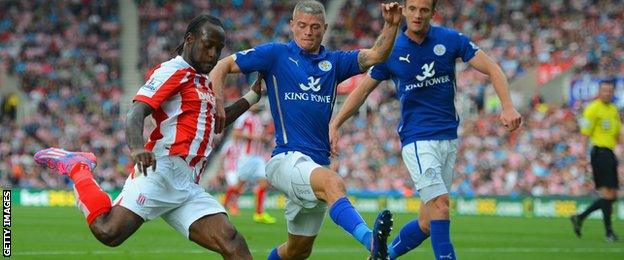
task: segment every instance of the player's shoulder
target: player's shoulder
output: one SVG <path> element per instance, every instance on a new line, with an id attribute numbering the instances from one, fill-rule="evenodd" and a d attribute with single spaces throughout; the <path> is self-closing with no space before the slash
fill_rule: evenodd
<path id="1" fill-rule="evenodd" d="M 177 70 L 189 68 L 190 66 L 181 56 L 177 56 L 175 57 L 162 63 L 161 63 L 160 67 L 166 69 L 172 69 Z"/>
<path id="2" fill-rule="evenodd" d="M 162 63 L 151 70 L 145 78 L 156 77 L 169 77 L 177 72 L 185 70 L 191 67 L 180 55 L 176 57 Z"/>
<path id="3" fill-rule="evenodd" d="M 281 53 L 281 52 L 286 50 L 289 48 L 288 44 L 284 43 L 276 42 L 267 42 L 255 46 L 252 48 L 237 52 L 240 54 L 245 55 L 245 54 L 259 50 L 273 52 L 277 54 Z"/>
<path id="4" fill-rule="evenodd" d="M 463 35 L 462 33 L 452 28 L 440 26 L 436 26 L 432 25 L 429 30 L 432 30 L 432 34 L 437 37 L 440 37 L 444 39 L 455 38 L 459 37 Z"/>
<path id="5" fill-rule="evenodd" d="M 590 112 L 594 112 L 600 108 L 600 104 L 601 102 L 597 99 L 595 99 L 587 104 L 584 110 L 586 114 L 587 113 Z"/>

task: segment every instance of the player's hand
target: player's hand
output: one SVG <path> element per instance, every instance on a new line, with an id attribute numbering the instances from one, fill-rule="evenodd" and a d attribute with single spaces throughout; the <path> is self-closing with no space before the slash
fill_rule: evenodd
<path id="1" fill-rule="evenodd" d="M 214 133 L 216 134 L 220 134 L 223 130 L 225 126 L 225 122 L 226 116 L 224 108 L 223 99 L 222 97 L 215 97 L 215 112 L 216 110 L 215 117 L 215 126 Z"/>
<path id="2" fill-rule="evenodd" d="M 131 152 L 131 156 L 133 161 L 140 173 L 147 175 L 147 169 L 151 166 L 153 171 L 157 170 L 156 169 L 156 162 L 154 154 L 150 151 L 143 149 L 138 149 Z"/>
<path id="3" fill-rule="evenodd" d="M 251 90 L 252 90 L 261 97 L 262 95 L 262 88 L 263 74 L 259 73 L 257 73 L 257 77 L 253 84 L 252 83 Z"/>
<path id="4" fill-rule="evenodd" d="M 337 157 L 339 156 L 338 149 L 338 129 L 330 125 L 329 130 L 329 138 L 330 142 L 331 156 L 333 157 Z"/>
<path id="5" fill-rule="evenodd" d="M 522 121 L 522 117 L 515 108 L 512 107 L 507 109 L 503 108 L 503 109 L 499 117 L 499 118 L 502 123 L 510 132 L 515 130 L 520 126 Z"/>
<path id="6" fill-rule="evenodd" d="M 381 3 L 382 15 L 383 17 L 385 22 L 393 25 L 397 25 L 401 22 L 402 16 L 402 5 L 396 2 L 393 2 L 388 4 Z"/>

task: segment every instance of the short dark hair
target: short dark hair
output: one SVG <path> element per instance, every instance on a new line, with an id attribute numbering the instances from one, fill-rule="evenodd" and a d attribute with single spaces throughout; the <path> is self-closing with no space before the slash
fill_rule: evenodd
<path id="1" fill-rule="evenodd" d="M 616 84 L 615 79 L 605 79 L 600 81 L 599 86 L 606 85 L 612 85 L 610 86 L 615 87 Z"/>
<path id="2" fill-rule="evenodd" d="M 224 26 L 221 20 L 215 16 L 207 14 L 202 14 L 193 18 L 187 27 L 184 37 L 185 39 L 190 33 L 196 34 L 201 26 L 202 25 L 206 23 L 209 23 L 219 27 L 224 28 Z M 175 52 L 178 56 L 182 54 L 184 45 L 184 41 L 176 47 Z"/>

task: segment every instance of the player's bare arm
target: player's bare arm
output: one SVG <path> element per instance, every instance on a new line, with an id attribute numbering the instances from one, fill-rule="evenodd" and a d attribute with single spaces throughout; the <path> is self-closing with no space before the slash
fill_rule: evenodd
<path id="1" fill-rule="evenodd" d="M 358 55 L 358 60 L 360 71 L 364 71 L 376 64 L 385 60 L 390 56 L 397 32 L 400 26 L 400 22 L 402 17 L 402 6 L 395 2 L 388 4 L 381 4 L 382 14 L 385 22 L 381 34 L 377 39 L 373 47 L 368 49 L 362 49 Z"/>
<path id="2" fill-rule="evenodd" d="M 499 119 L 509 131 L 514 131 L 521 125 L 522 117 L 514 107 L 510 97 L 507 79 L 502 70 L 483 50 L 479 50 L 469 62 L 470 65 L 482 73 L 488 75 L 497 94 L 501 102 L 502 110 Z"/>
<path id="3" fill-rule="evenodd" d="M 379 85 L 379 81 L 376 80 L 367 75 L 361 82 L 357 88 L 352 92 L 348 96 L 339 112 L 330 123 L 329 132 L 331 151 L 334 156 L 338 155 L 337 143 L 338 141 L 338 131 L 342 125 L 347 119 L 351 118 L 356 111 L 361 106 L 372 91 Z"/>
<path id="4" fill-rule="evenodd" d="M 139 101 L 133 103 L 133 104 L 127 115 L 125 131 L 126 140 L 130 149 L 133 162 L 137 165 L 140 172 L 147 175 L 147 168 L 151 166 L 154 171 L 156 168 L 156 161 L 153 153 L 144 148 L 144 139 L 143 135 L 144 123 L 145 118 L 155 110 L 146 103 Z"/>
<path id="5" fill-rule="evenodd" d="M 246 111 L 254 104 L 258 101 L 261 95 L 262 78 L 260 74 L 251 87 L 251 91 L 244 96 L 239 99 L 233 104 L 225 108 L 225 112 L 226 116 L 225 125 L 226 127 L 230 125 L 239 117 Z M 254 100 L 248 100 L 252 98 Z"/>
<path id="6" fill-rule="evenodd" d="M 219 88 L 223 89 L 225 82 L 227 74 L 240 73 L 241 71 L 239 67 L 236 63 L 234 59 L 234 54 L 224 58 L 220 60 L 217 64 L 212 70 L 209 75 L 214 88 Z"/>
<path id="7" fill-rule="evenodd" d="M 223 91 L 227 74 L 232 73 L 240 73 L 240 69 L 234 61 L 234 59 L 231 55 L 227 57 L 222 59 L 221 59 L 209 74 L 215 92 L 216 94 L 218 90 Z M 219 102 L 223 103 L 223 99 L 219 100 L 217 96 L 216 102 L 217 100 L 217 106 L 218 108 Z M 230 125 L 226 122 L 224 122 L 225 125 Z M 214 132 L 219 134 L 220 132 Z M 226 120 L 227 122 L 227 115 Z"/>

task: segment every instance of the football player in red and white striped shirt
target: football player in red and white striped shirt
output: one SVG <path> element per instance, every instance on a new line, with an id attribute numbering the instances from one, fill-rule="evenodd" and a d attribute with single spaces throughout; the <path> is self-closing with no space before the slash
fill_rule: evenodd
<path id="1" fill-rule="evenodd" d="M 189 239 L 206 248 L 218 252 L 225 259 L 252 259 L 244 238 L 230 223 L 222 206 L 196 182 L 206 166 L 206 158 L 211 151 L 211 142 L 214 135 L 219 133 L 224 126 L 231 123 L 259 99 L 260 85 L 258 79 L 248 94 L 227 108 L 222 107 L 222 90 L 213 88 L 207 75 L 216 64 L 225 40 L 225 33 L 221 21 L 214 16 L 200 15 L 192 20 L 187 29 L 183 43 L 177 48 L 178 56 L 162 64 L 148 74 L 148 79 L 135 96 L 133 105 L 128 114 L 126 125 L 126 138 L 135 164 L 135 172 L 129 176 L 121 193 L 112 206 L 109 196 L 99 188 L 92 175 L 96 159 L 92 153 L 71 152 L 56 148 L 46 149 L 35 154 L 36 162 L 68 177 L 74 181 L 77 200 L 95 237 L 105 245 L 118 246 L 137 230 L 146 221 L 160 217 Z M 156 127 L 151 133 L 147 144 L 143 140 L 144 119 L 150 115 L 156 120 Z"/>
<path id="2" fill-rule="evenodd" d="M 247 183 L 252 182 L 256 182 L 256 187 L 255 191 L 256 197 L 256 210 L 253 219 L 257 223 L 274 224 L 277 220 L 264 211 L 264 202 L 266 195 L 266 191 L 269 186 L 265 171 L 266 163 L 264 156 L 267 144 L 272 140 L 272 136 L 264 134 L 264 125 L 259 115 L 262 108 L 257 104 L 252 106 L 249 110 L 239 117 L 234 124 L 235 128 L 233 134 L 240 153 L 236 171 L 238 175 L 238 183 L 232 190 L 235 196 L 243 192 Z"/>

